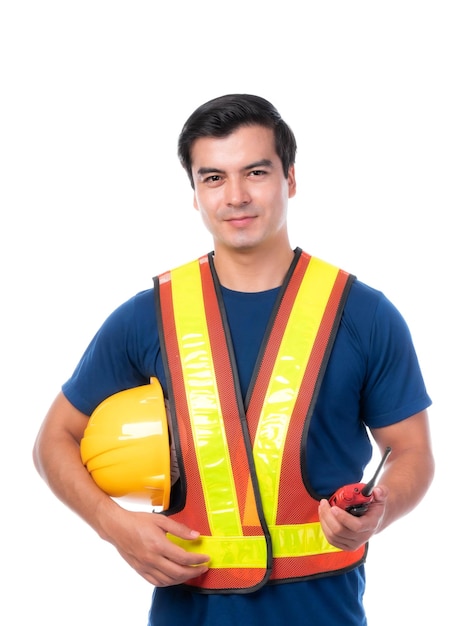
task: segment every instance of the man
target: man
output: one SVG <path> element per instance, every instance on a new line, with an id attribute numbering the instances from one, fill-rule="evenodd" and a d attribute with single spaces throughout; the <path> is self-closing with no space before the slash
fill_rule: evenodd
<path id="1" fill-rule="evenodd" d="M 294 136 L 271 103 L 254 95 L 228 95 L 209 101 L 191 114 L 179 137 L 179 157 L 194 190 L 194 206 L 213 238 L 214 253 L 157 277 L 154 289 L 137 294 L 110 315 L 90 344 L 78 366 L 53 403 L 38 434 L 34 450 L 35 465 L 54 493 L 118 550 L 122 557 L 155 588 L 149 625 L 224 626 L 244 624 L 342 626 L 367 624 L 363 605 L 365 557 L 370 538 L 416 507 L 431 483 L 434 467 L 426 409 L 430 404 L 407 326 L 397 310 L 383 295 L 336 268 L 290 246 L 287 224 L 288 201 L 296 193 Z M 119 391 L 147 384 L 151 376 L 159 379 L 169 403 L 180 478 L 172 487 L 170 508 L 162 513 L 132 512 L 121 507 L 98 487 L 81 461 L 80 443 L 90 416 L 100 402 Z M 373 451 L 368 431 L 381 451 L 392 450 L 366 512 L 358 516 L 329 503 L 330 497 L 339 487 L 359 481 Z"/>

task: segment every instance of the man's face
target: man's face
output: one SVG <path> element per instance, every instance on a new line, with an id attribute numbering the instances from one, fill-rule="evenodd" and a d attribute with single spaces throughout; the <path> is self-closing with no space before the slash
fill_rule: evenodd
<path id="1" fill-rule="evenodd" d="M 194 206 L 200 213 L 205 225 L 214 238 L 215 248 L 246 250 L 273 245 L 286 240 L 287 234 L 286 220 L 288 201 L 296 192 L 294 166 L 290 168 L 287 179 L 284 175 L 281 161 L 275 150 L 273 130 L 260 126 L 243 126 L 224 138 L 200 138 L 195 141 L 192 148 L 192 172 L 195 185 Z"/>

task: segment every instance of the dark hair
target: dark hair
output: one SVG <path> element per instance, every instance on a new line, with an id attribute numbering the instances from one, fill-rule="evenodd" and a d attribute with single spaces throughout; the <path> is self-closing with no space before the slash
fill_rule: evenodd
<path id="1" fill-rule="evenodd" d="M 281 160 L 284 174 L 287 179 L 289 167 L 294 164 L 297 146 L 294 134 L 273 105 L 268 101 L 258 96 L 246 94 L 230 94 L 210 100 L 196 109 L 185 123 L 179 137 L 178 144 L 178 156 L 181 163 L 187 173 L 192 187 L 195 188 L 191 170 L 192 166 L 191 151 L 193 143 L 199 138 L 206 137 L 226 137 L 242 126 L 260 125 L 273 130 L 275 138 L 275 150 Z"/>

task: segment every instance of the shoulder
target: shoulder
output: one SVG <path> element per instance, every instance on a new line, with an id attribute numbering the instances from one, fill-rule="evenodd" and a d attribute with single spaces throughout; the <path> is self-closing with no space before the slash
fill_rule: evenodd
<path id="1" fill-rule="evenodd" d="M 152 287 L 148 289 L 144 290 L 137 293 L 121 304 L 115 311 L 116 315 L 137 314 L 143 314 L 148 313 L 149 309 L 154 308 L 154 292 Z"/>
<path id="2" fill-rule="evenodd" d="M 112 311 L 103 324 L 103 328 L 108 327 L 114 329 L 120 326 L 127 326 L 136 323 L 140 323 L 145 320 L 153 320 L 155 316 L 154 300 L 153 289 L 146 289 L 135 294 Z"/>
<path id="3" fill-rule="evenodd" d="M 408 327 L 403 317 L 398 309 L 386 296 L 383 292 L 364 283 L 356 279 L 352 283 L 349 295 L 345 305 L 343 320 L 344 325 L 352 332 L 364 335 L 368 342 L 371 338 L 371 334 L 378 331 L 382 333 L 387 329 L 391 331 L 408 334 Z"/>
<path id="4" fill-rule="evenodd" d="M 356 280 L 353 285 L 345 309 L 342 324 L 348 344 L 355 346 L 354 353 L 363 370 L 361 386 L 363 419 L 371 427 L 380 427 L 405 418 L 426 408 L 431 402 L 426 390 L 419 362 L 407 322 L 398 309 L 382 292 Z"/>
<path id="5" fill-rule="evenodd" d="M 100 344 L 108 350 L 118 350 L 131 356 L 131 359 L 140 362 L 143 354 L 147 354 L 150 349 L 155 350 L 158 346 L 158 334 L 153 287 L 137 293 L 115 309 L 104 323 L 99 332 L 100 337 Z"/>
<path id="6" fill-rule="evenodd" d="M 386 298 L 383 292 L 366 284 L 355 277 L 352 283 L 347 303 L 347 308 L 356 313 L 360 310 L 362 312 L 366 310 L 374 313 L 379 305 L 383 305 L 387 306 L 392 303 Z"/>
<path id="7" fill-rule="evenodd" d="M 154 363 L 158 342 L 152 289 L 137 293 L 112 311 L 95 334 L 82 356 L 72 375 L 62 386 L 63 391 L 72 404 L 88 416 L 103 399 L 118 391 L 143 384 L 154 374 Z"/>
<path id="8" fill-rule="evenodd" d="M 400 315 L 397 309 L 382 291 L 365 283 L 358 279 L 355 275 L 348 272 L 342 268 L 349 275 L 351 280 L 347 299 L 346 300 L 343 317 L 351 322 L 355 322 L 362 326 L 370 323 L 379 316 L 392 317 Z M 317 257 L 311 257 L 326 265 L 338 269 L 337 266 Z"/>

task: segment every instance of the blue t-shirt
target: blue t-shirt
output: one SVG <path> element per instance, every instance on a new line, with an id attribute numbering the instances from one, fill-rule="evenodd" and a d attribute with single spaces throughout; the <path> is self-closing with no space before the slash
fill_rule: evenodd
<path id="1" fill-rule="evenodd" d="M 328 496 L 340 486 L 360 480 L 373 451 L 367 430 L 396 423 L 428 407 L 430 403 L 407 325 L 398 311 L 383 294 L 356 280 L 353 284 L 347 301 L 310 425 L 306 457 L 308 478 L 316 493 Z M 364 590 L 364 566 L 344 574 L 329 576 L 308 581 L 268 585 L 253 593 L 238 594 L 201 594 L 181 586 L 155 589 L 149 620 L 149 626 L 203 626 L 258 626 L 261 622 L 274 626 L 365 626 L 366 622 L 362 601 Z M 148 383 L 151 376 L 156 376 L 167 391 L 156 322 L 153 288 L 136 295 L 116 309 L 103 324 L 88 347 L 71 378 L 63 386 L 63 392 L 75 407 L 89 416 L 101 401 L 117 391 Z M 256 293 L 235 292 L 222 287 L 222 294 L 235 353 L 242 394 L 246 394 L 263 338 L 279 289 Z"/>

